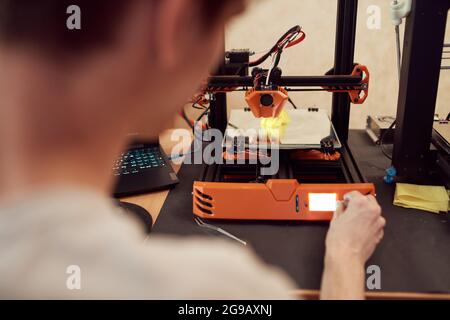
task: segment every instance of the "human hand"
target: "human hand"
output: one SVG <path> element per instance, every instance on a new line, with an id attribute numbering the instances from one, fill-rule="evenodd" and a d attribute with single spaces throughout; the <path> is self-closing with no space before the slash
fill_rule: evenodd
<path id="1" fill-rule="evenodd" d="M 341 203 L 338 208 L 332 220 L 326 241 L 326 253 L 327 257 L 334 261 L 351 261 L 363 266 L 371 256 L 384 235 L 384 228 L 386 224 L 386 220 L 381 215 L 381 208 L 373 195 L 365 196 L 358 192 L 351 192 L 345 196 L 346 204 Z"/>

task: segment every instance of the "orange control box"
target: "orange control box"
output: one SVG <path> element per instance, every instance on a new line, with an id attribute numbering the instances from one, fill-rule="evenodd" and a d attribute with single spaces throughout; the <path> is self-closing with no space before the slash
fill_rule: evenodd
<path id="1" fill-rule="evenodd" d="M 297 180 L 270 180 L 264 184 L 241 183 L 195 182 L 193 189 L 193 208 L 194 214 L 204 219 L 242 220 L 293 221 L 299 220 L 308 221 L 331 221 L 338 202 L 343 201 L 344 195 L 352 191 L 358 191 L 365 195 L 375 195 L 375 187 L 372 183 L 352 184 L 299 184 Z"/>

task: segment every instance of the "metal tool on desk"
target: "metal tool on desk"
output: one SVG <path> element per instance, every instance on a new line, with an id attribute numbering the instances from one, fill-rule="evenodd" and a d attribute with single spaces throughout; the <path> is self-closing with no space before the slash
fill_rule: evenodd
<path id="1" fill-rule="evenodd" d="M 245 246 L 247 245 L 247 242 L 244 241 L 240 239 L 228 232 L 219 227 L 214 226 L 206 223 L 202 220 L 199 218 L 197 217 L 194 219 L 195 221 L 199 227 L 214 231 L 219 233 L 227 237 L 240 243 Z"/>

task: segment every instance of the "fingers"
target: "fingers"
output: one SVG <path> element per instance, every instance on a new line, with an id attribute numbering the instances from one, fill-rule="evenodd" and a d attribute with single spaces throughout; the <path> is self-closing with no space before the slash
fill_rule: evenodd
<path id="1" fill-rule="evenodd" d="M 359 192 L 355 191 L 349 193 L 344 196 L 344 198 L 347 204 L 347 208 L 349 212 L 359 213 L 362 209 L 366 209 L 369 203 L 368 199 Z"/>
<path id="2" fill-rule="evenodd" d="M 369 202 L 376 204 L 378 204 L 378 202 L 374 196 L 372 195 L 367 195 L 366 197 Z"/>
<path id="3" fill-rule="evenodd" d="M 378 245 L 382 240 L 384 237 L 384 229 L 381 229 L 375 236 L 375 240 Z"/>
<path id="4" fill-rule="evenodd" d="M 374 239 L 377 244 L 380 243 L 384 236 L 384 229 L 386 225 L 386 221 L 384 217 L 380 216 L 376 221 L 376 223 L 374 223 Z"/>
<path id="5" fill-rule="evenodd" d="M 345 211 L 345 207 L 343 202 L 338 202 L 336 211 L 335 212 L 333 216 L 333 220 L 335 220 L 341 216 Z"/>
<path id="6" fill-rule="evenodd" d="M 386 219 L 384 217 L 380 216 L 380 218 L 378 220 L 378 224 L 380 229 L 384 229 L 384 228 L 386 225 Z"/>
<path id="7" fill-rule="evenodd" d="M 360 192 L 356 191 L 351 191 L 353 192 L 350 192 L 344 195 L 344 200 L 349 201 L 349 202 L 355 199 L 357 199 L 363 197 L 364 197 Z"/>
<path id="8" fill-rule="evenodd" d="M 344 197 L 348 203 L 348 207 L 358 209 L 369 215 L 375 219 L 381 215 L 381 208 L 378 203 L 376 199 L 373 195 L 369 195 L 365 196 L 359 192 L 355 191 L 347 194 Z"/>
<path id="9" fill-rule="evenodd" d="M 367 202 L 378 204 L 377 200 L 376 199 L 373 195 L 366 195 L 366 196 L 357 191 L 352 191 L 354 192 L 347 193 L 344 197 L 345 200 L 350 202 L 351 201 L 355 201 L 363 203 L 363 204 Z"/>
<path id="10" fill-rule="evenodd" d="M 369 202 L 368 198 L 357 191 L 355 191 L 353 192 L 347 193 L 344 197 L 345 201 L 348 202 L 348 206 L 351 207 L 349 206 L 359 207 L 366 206 Z"/>

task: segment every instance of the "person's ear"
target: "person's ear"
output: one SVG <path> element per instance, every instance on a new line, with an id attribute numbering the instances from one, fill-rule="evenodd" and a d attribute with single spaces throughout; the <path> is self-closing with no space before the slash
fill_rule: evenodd
<path id="1" fill-rule="evenodd" d="M 177 42 L 180 32 L 184 31 L 179 29 L 183 23 L 184 15 L 190 10 L 189 5 L 191 4 L 191 0 L 165 0 L 163 1 L 159 1 L 157 7 L 157 14 L 154 16 L 156 29 L 155 40 L 157 58 L 159 63 L 165 68 L 169 68 L 175 65 L 177 60 Z"/>

